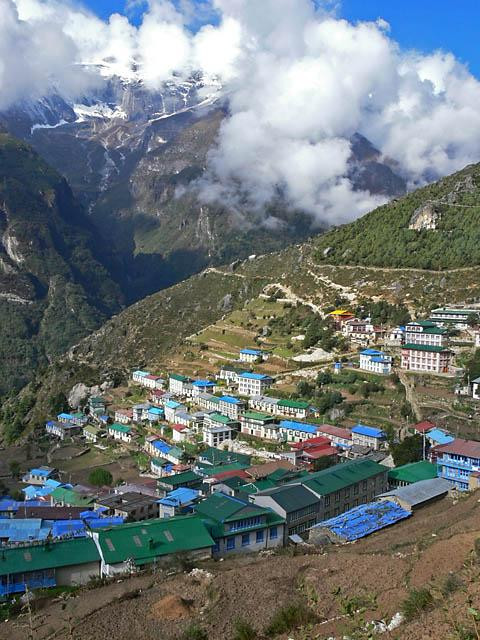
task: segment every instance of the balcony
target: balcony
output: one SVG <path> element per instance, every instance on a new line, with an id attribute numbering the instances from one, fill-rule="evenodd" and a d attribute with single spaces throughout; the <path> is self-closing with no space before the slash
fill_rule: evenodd
<path id="1" fill-rule="evenodd" d="M 438 464 L 465 470 L 474 471 L 479 470 L 479 465 L 477 460 L 472 459 L 462 460 L 458 460 L 454 459 L 447 455 L 442 456 L 437 459 Z"/>

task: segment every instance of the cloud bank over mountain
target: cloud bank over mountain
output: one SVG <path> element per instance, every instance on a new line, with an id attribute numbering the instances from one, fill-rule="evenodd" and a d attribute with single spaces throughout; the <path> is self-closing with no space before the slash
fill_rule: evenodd
<path id="1" fill-rule="evenodd" d="M 280 194 L 294 207 L 308 212 L 321 221 L 342 222 L 364 213 L 380 201 L 366 192 L 355 191 L 347 177 L 351 137 L 356 131 L 367 137 L 384 155 L 395 162 L 411 183 L 422 183 L 454 171 L 480 158 L 480 83 L 452 54 L 440 51 L 427 55 L 401 50 L 389 35 L 389 25 L 383 21 L 351 24 L 308 0 L 214 0 L 202 3 L 202 13 L 216 19 L 192 31 L 190 27 L 197 5 L 187 0 L 174 4 L 166 0 L 149 0 L 140 25 L 134 27 L 124 15 L 115 14 L 105 23 L 75 3 L 56 0 L 0 0 L 0 110 L 20 100 L 38 98 L 53 88 L 66 97 L 75 98 L 101 83 L 106 72 L 141 81 L 154 91 L 166 81 L 200 71 L 210 81 L 219 82 L 229 106 L 229 115 L 222 124 L 217 146 L 210 153 L 206 174 L 198 185 L 204 200 L 226 200 L 232 207 L 240 203 L 261 210 Z M 101 72 L 95 65 L 104 64 Z"/>

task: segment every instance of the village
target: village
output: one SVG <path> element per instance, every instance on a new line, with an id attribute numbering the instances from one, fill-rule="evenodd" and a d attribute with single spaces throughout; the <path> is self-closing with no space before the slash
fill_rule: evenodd
<path id="1" fill-rule="evenodd" d="M 436 376 L 449 385 L 451 396 L 468 402 L 470 414 L 475 415 L 475 401 L 480 399 L 480 379 L 465 376 L 465 362 L 480 345 L 479 310 L 460 308 L 434 308 L 428 317 L 397 326 L 380 326 L 341 307 L 327 313 L 331 334 L 341 340 L 346 356 L 298 361 L 297 375 L 285 376 L 267 342 L 238 348 L 234 357 L 220 358 L 215 372 L 200 377 L 185 368 L 155 373 L 142 368 L 132 372 L 127 383 L 84 398 L 47 420 L 38 443 L 49 463 L 21 470 L 11 464 L 15 480 L 0 499 L 0 539 L 3 561 L 0 567 L 0 595 L 7 599 L 31 590 L 78 585 L 178 564 L 180 559 L 195 563 L 210 559 L 218 560 L 241 554 L 278 551 L 285 546 L 307 546 L 315 548 L 355 541 L 413 516 L 418 509 L 437 500 L 456 498 L 480 487 L 480 442 L 458 433 L 442 415 L 417 418 L 406 410 L 402 423 L 390 412 L 378 413 L 379 420 L 358 420 L 355 412 L 371 405 L 348 406 L 360 389 L 372 397 L 377 412 L 382 392 L 388 403 L 407 406 L 409 397 L 398 377 L 414 375 Z M 402 443 L 412 443 L 408 461 L 398 465 Z"/>

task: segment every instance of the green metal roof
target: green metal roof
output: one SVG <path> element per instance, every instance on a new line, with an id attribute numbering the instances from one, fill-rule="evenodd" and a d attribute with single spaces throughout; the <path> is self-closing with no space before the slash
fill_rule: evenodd
<path id="1" fill-rule="evenodd" d="M 123 425 L 118 423 L 114 423 L 111 425 L 109 425 L 108 429 L 111 430 L 118 432 L 124 433 L 128 433 L 132 431 L 132 428 L 126 425 Z"/>
<path id="2" fill-rule="evenodd" d="M 389 470 L 388 477 L 390 480 L 394 480 L 400 482 L 414 483 L 423 480 L 436 478 L 438 474 L 437 471 L 437 465 L 426 461 L 421 461 L 417 462 L 411 463 Z"/>
<path id="3" fill-rule="evenodd" d="M 303 409 L 307 410 L 310 406 L 308 402 L 291 400 L 287 399 L 283 399 L 285 400 L 280 400 L 277 404 L 277 406 L 282 407 L 297 409 Z"/>
<path id="4" fill-rule="evenodd" d="M 255 481 L 248 483 L 241 487 L 241 492 L 249 495 L 253 494 L 270 489 L 276 488 L 276 484 L 272 480 L 266 479 Z"/>
<path id="5" fill-rule="evenodd" d="M 212 413 L 207 416 L 211 421 L 218 422 L 225 425 L 232 425 L 237 424 L 237 421 L 233 420 L 227 416 L 224 415 L 219 413 Z"/>
<path id="6" fill-rule="evenodd" d="M 63 502 L 65 504 L 69 506 L 89 506 L 94 502 L 94 498 L 92 497 L 82 495 L 70 489 L 62 487 L 57 487 L 50 495 L 55 503 Z"/>
<path id="7" fill-rule="evenodd" d="M 444 347 L 431 345 L 413 344 L 409 343 L 402 346 L 403 349 L 406 349 L 418 351 L 423 351 L 439 353 L 444 352 L 449 350 Z"/>
<path id="8" fill-rule="evenodd" d="M 245 464 L 240 462 L 234 462 L 230 464 L 212 465 L 197 463 L 198 470 L 199 468 L 202 474 L 208 476 L 212 476 L 221 473 L 229 471 L 236 471 L 243 470 L 248 468 L 249 464 Z"/>
<path id="9" fill-rule="evenodd" d="M 179 374 L 171 374 L 170 373 L 169 378 L 180 382 L 188 383 L 190 379 L 187 377 L 183 375 Z"/>
<path id="10" fill-rule="evenodd" d="M 246 418 L 251 420 L 255 420 L 263 422 L 271 422 L 275 421 L 275 417 L 270 414 L 252 411 L 247 411 L 242 414 L 241 418 Z"/>
<path id="11" fill-rule="evenodd" d="M 121 563 L 131 557 L 137 565 L 141 565 L 153 562 L 157 557 L 180 552 L 206 548 L 213 546 L 214 542 L 200 518 L 193 516 L 181 516 L 164 519 L 157 519 L 115 526 L 109 529 L 98 529 L 98 539 L 104 560 L 109 564 Z"/>
<path id="12" fill-rule="evenodd" d="M 296 511 L 318 503 L 319 501 L 318 497 L 307 488 L 301 484 L 294 485 L 286 485 L 272 489 L 263 492 L 263 494 L 269 496 L 278 503 L 280 507 L 284 509 L 288 513 Z"/>
<path id="13" fill-rule="evenodd" d="M 444 335 L 448 333 L 447 329 L 438 327 L 430 327 L 425 329 L 424 329 L 422 333 L 424 334 L 431 335 Z"/>
<path id="14" fill-rule="evenodd" d="M 306 470 L 292 470 L 288 469 L 278 468 L 266 477 L 271 480 L 277 484 L 295 480 L 305 477 L 310 476 L 310 473 Z"/>
<path id="15" fill-rule="evenodd" d="M 202 477 L 196 473 L 192 471 L 187 471 L 182 473 L 176 474 L 167 477 L 163 477 L 158 481 L 173 487 L 181 486 L 186 483 L 191 483 L 197 481 L 200 483 L 202 482 Z"/>
<path id="16" fill-rule="evenodd" d="M 83 430 L 94 435 L 97 435 L 103 430 L 99 427 L 94 425 L 89 424 L 85 425 L 85 426 Z"/>
<path id="17" fill-rule="evenodd" d="M 10 548 L 0 550 L 0 575 L 37 571 L 51 568 L 57 568 L 66 566 L 96 562 L 101 560 L 96 546 L 92 539 L 88 538 L 75 538 L 70 540 Z"/>
<path id="18" fill-rule="evenodd" d="M 207 461 L 211 464 L 217 464 L 227 462 L 241 462 L 249 465 L 251 460 L 251 456 L 244 454 L 226 451 L 214 447 L 210 447 L 199 454 L 199 458 Z"/>
<path id="19" fill-rule="evenodd" d="M 315 473 L 309 474 L 309 477 L 302 479 L 302 483 L 320 495 L 326 495 L 350 486 L 359 482 L 376 476 L 387 471 L 386 467 L 367 459 L 338 464 L 332 467 Z"/>
<path id="20" fill-rule="evenodd" d="M 172 463 L 164 459 L 160 458 L 154 458 L 156 457 L 152 458 L 151 463 L 159 467 L 163 467 Z"/>

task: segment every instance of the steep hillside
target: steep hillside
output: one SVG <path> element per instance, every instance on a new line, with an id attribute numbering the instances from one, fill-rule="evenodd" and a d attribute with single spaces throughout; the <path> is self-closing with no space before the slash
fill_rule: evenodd
<path id="1" fill-rule="evenodd" d="M 20 387 L 30 379 L 34 368 L 56 356 L 97 327 L 122 306 L 122 296 L 118 287 L 110 277 L 104 263 L 109 260 L 109 253 L 96 239 L 95 234 L 64 179 L 52 169 L 28 146 L 4 133 L 0 134 L 0 394 Z"/>
<path id="2" fill-rule="evenodd" d="M 316 243 L 316 256 L 319 263 L 396 267 L 410 267 L 424 269 L 441 269 L 467 267 L 480 264 L 480 164 L 469 166 L 459 172 L 398 199 L 371 212 L 355 222 L 338 228 L 318 239 Z"/>

